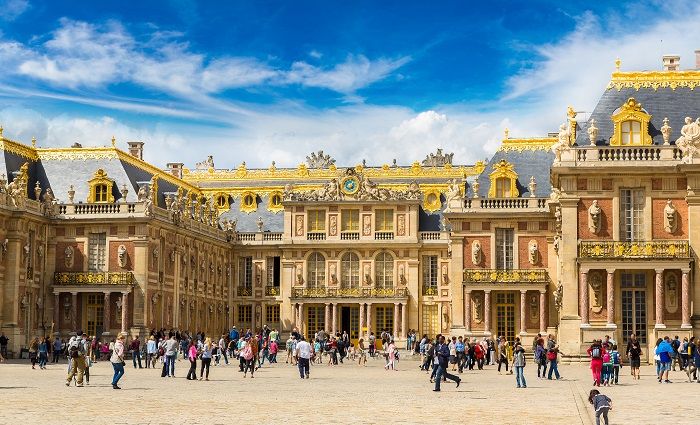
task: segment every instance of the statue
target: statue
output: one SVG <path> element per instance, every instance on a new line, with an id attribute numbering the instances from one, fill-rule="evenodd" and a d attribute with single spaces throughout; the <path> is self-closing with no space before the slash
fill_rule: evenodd
<path id="1" fill-rule="evenodd" d="M 535 197 L 536 195 L 536 188 L 537 184 L 534 176 L 531 176 L 528 186 L 529 194 L 530 192 L 530 197 Z"/>
<path id="2" fill-rule="evenodd" d="M 301 264 L 297 264 L 296 269 L 296 281 L 297 285 L 303 285 L 304 282 L 303 275 L 302 265 Z"/>
<path id="3" fill-rule="evenodd" d="M 563 284 L 559 283 L 554 294 L 554 300 L 555 310 L 560 311 L 563 305 Z"/>
<path id="4" fill-rule="evenodd" d="M 443 331 L 448 331 L 450 327 L 450 321 L 449 308 L 450 310 L 449 304 L 445 303 L 443 303 L 442 307 L 443 327 Z"/>
<path id="5" fill-rule="evenodd" d="M 666 145 L 670 145 L 670 138 L 672 133 L 672 129 L 669 125 L 669 120 L 666 116 L 663 120 L 663 124 L 660 130 L 663 138 L 664 143 L 662 144 Z"/>
<path id="6" fill-rule="evenodd" d="M 483 312 L 483 301 L 481 297 L 479 296 L 475 296 L 474 298 L 473 296 L 474 314 L 474 318 L 477 323 L 481 323 L 483 319 L 482 310 Z"/>
<path id="7" fill-rule="evenodd" d="M 553 242 L 553 246 L 555 254 L 559 254 L 561 239 L 561 238 L 558 234 L 556 237 L 555 235 Z"/>
<path id="8" fill-rule="evenodd" d="M 552 186 L 551 188 L 551 192 L 549 197 L 551 202 L 557 202 L 559 201 L 561 197 L 561 193 L 560 189 L 557 188 Z"/>
<path id="9" fill-rule="evenodd" d="M 215 168 L 214 164 L 213 157 L 212 155 L 209 155 L 205 161 L 200 162 L 196 163 L 195 169 L 199 170 L 207 170 L 210 168 Z"/>
<path id="10" fill-rule="evenodd" d="M 35 200 L 38 202 L 40 202 L 40 198 L 42 190 L 40 186 L 40 182 L 38 181 L 36 181 L 35 188 L 34 187 Z"/>
<path id="11" fill-rule="evenodd" d="M 452 165 L 454 153 L 444 154 L 443 153 L 442 149 L 438 148 L 435 154 L 431 153 L 422 161 L 422 165 L 425 166 L 441 167 L 447 165 Z"/>
<path id="12" fill-rule="evenodd" d="M 461 185 L 457 179 L 452 179 L 449 184 L 446 195 L 446 202 L 448 206 L 451 200 L 455 199 L 459 199 L 461 196 Z"/>
<path id="13" fill-rule="evenodd" d="M 445 284 L 449 283 L 449 277 L 448 268 L 447 264 L 443 264 L 441 268 L 441 272 L 443 284 Z"/>
<path id="14" fill-rule="evenodd" d="M 671 200 L 668 200 L 664 209 L 664 229 L 666 232 L 671 234 L 676 232 L 677 228 L 677 211 Z"/>
<path id="15" fill-rule="evenodd" d="M 481 244 L 479 240 L 474 240 L 472 243 L 472 263 L 475 265 L 480 265 L 482 262 L 482 249 Z"/>
<path id="16" fill-rule="evenodd" d="M 74 199 L 75 191 L 73 185 L 70 185 L 68 192 L 67 191 L 69 203 L 72 204 L 74 203 Z"/>
<path id="17" fill-rule="evenodd" d="M 478 180 L 475 180 L 473 184 L 472 185 L 473 198 L 479 198 L 479 192 L 480 184 Z"/>
<path id="18" fill-rule="evenodd" d="M 683 152 L 683 162 L 691 162 L 693 158 L 698 150 L 700 142 L 700 118 L 694 122 L 691 117 L 685 117 L 685 124 L 681 130 L 681 137 L 676 140 L 676 146 Z"/>
<path id="19" fill-rule="evenodd" d="M 137 201 L 140 202 L 144 202 L 147 198 L 147 192 L 146 185 L 141 185 L 137 193 Z"/>
<path id="20" fill-rule="evenodd" d="M 539 257 L 539 252 L 538 245 L 537 241 L 533 240 L 531 240 L 528 245 L 528 260 L 531 265 L 536 265 L 534 264 L 538 263 Z"/>
<path id="21" fill-rule="evenodd" d="M 588 212 L 589 217 L 588 224 L 589 231 L 593 234 L 598 234 L 601 228 L 601 218 L 602 210 L 598 205 L 598 201 L 594 200 L 591 206 L 589 207 Z"/>
<path id="22" fill-rule="evenodd" d="M 372 282 L 371 275 L 371 268 L 369 264 L 365 264 L 363 267 L 364 284 L 369 286 Z"/>
<path id="23" fill-rule="evenodd" d="M 589 136 L 590 146 L 596 146 L 597 137 L 599 132 L 599 130 L 595 125 L 595 119 L 591 119 L 587 130 L 588 136 Z"/>
<path id="24" fill-rule="evenodd" d="M 46 190 L 43 196 L 42 207 L 42 211 L 45 216 L 50 217 L 55 217 L 55 207 L 56 201 L 52 190 L 49 186 Z"/>
<path id="25" fill-rule="evenodd" d="M 121 268 L 125 268 L 127 265 L 127 250 L 125 246 L 123 245 L 119 245 L 117 252 L 118 261 L 119 265 Z"/>
<path id="26" fill-rule="evenodd" d="M 258 217 L 257 221 L 256 222 L 258 228 L 258 232 L 262 233 L 263 232 L 263 228 L 264 224 L 262 217 Z"/>
<path id="27" fill-rule="evenodd" d="M 561 157 L 563 152 L 570 150 L 570 140 L 571 132 L 566 123 L 562 123 L 560 127 L 558 135 L 558 141 L 553 145 L 551 149 L 555 156 L 555 162 L 561 162 Z"/>
<path id="28" fill-rule="evenodd" d="M 313 169 L 317 169 L 328 168 L 336 162 L 331 156 L 326 154 L 321 150 L 319 150 L 318 153 L 313 152 L 308 156 L 306 156 L 306 161 L 309 168 Z"/>
<path id="29" fill-rule="evenodd" d="M 562 229 L 562 213 L 561 208 L 558 204 L 555 208 L 554 217 L 555 215 L 555 229 L 557 233 L 560 233 Z"/>
<path id="30" fill-rule="evenodd" d="M 71 246 L 67 246 L 64 251 L 64 264 L 67 269 L 71 269 L 73 268 L 74 260 L 74 248 Z"/>

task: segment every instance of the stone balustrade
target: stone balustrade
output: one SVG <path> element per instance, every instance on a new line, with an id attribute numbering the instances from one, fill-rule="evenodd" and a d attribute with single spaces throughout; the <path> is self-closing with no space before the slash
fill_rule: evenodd
<path id="1" fill-rule="evenodd" d="M 485 210 L 489 211 L 498 210 L 516 210 L 539 211 L 543 211 L 547 210 L 547 202 L 549 198 L 529 197 L 521 198 L 464 198 L 463 205 L 464 212 Z"/>
<path id="2" fill-rule="evenodd" d="M 616 165 L 631 165 L 638 166 L 642 163 L 652 165 L 666 166 L 670 164 L 680 163 L 682 160 L 682 152 L 675 146 L 656 145 L 652 146 L 587 146 L 575 147 L 561 153 L 561 161 L 555 161 L 554 166 L 589 166 L 613 163 Z"/>

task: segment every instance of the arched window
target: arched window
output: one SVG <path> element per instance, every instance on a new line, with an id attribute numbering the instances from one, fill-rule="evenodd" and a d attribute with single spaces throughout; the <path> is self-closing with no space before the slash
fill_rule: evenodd
<path id="1" fill-rule="evenodd" d="M 392 255 L 383 251 L 382 253 L 378 254 L 375 261 L 375 286 L 378 288 L 389 288 L 393 287 L 393 276 L 394 260 Z"/>
<path id="2" fill-rule="evenodd" d="M 307 284 L 309 288 L 317 288 L 325 286 L 325 257 L 321 253 L 315 252 L 308 257 L 307 264 Z"/>
<path id="3" fill-rule="evenodd" d="M 630 120 L 621 122 L 621 145 L 637 145 L 641 144 L 641 122 L 634 120 Z"/>
<path id="4" fill-rule="evenodd" d="M 341 286 L 344 288 L 355 288 L 359 287 L 359 258 L 356 253 L 348 252 L 341 257 Z"/>

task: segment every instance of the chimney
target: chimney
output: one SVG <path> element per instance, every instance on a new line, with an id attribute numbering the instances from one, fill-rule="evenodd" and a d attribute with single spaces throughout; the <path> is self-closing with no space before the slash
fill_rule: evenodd
<path id="1" fill-rule="evenodd" d="M 695 68 L 696 70 L 700 70 L 700 50 L 695 50 L 695 54 L 696 62 Z"/>
<path id="2" fill-rule="evenodd" d="M 128 142 L 128 144 L 129 154 L 141 160 L 143 160 L 143 147 L 144 143 L 142 142 Z"/>
<path id="3" fill-rule="evenodd" d="M 166 164 L 167 172 L 168 172 L 176 177 L 181 179 L 182 178 L 184 163 L 168 163 Z"/>
<path id="4" fill-rule="evenodd" d="M 665 71 L 678 71 L 680 64 L 680 56 L 676 55 L 662 55 L 663 69 Z"/>

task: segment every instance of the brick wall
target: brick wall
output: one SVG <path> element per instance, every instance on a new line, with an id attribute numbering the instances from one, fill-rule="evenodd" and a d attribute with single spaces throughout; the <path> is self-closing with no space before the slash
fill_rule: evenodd
<path id="1" fill-rule="evenodd" d="M 613 216 L 612 207 L 612 199 L 598 199 L 598 205 L 601 209 L 601 228 L 597 234 L 593 234 L 589 231 L 588 224 L 589 217 L 588 210 L 593 203 L 593 199 L 582 199 L 578 205 L 578 230 L 579 238 L 584 240 L 597 239 L 611 239 L 612 237 Z"/>
<path id="2" fill-rule="evenodd" d="M 129 241 L 109 241 L 109 253 L 108 270 L 117 272 L 122 271 L 133 271 L 134 253 L 134 247 L 133 242 Z M 127 251 L 127 260 L 124 268 L 119 266 L 118 255 L 118 249 L 120 245 L 124 245 Z"/>
<path id="3" fill-rule="evenodd" d="M 688 207 L 686 201 L 683 199 L 672 199 L 673 204 L 676 209 L 677 230 L 673 233 L 667 233 L 664 228 L 664 223 L 665 219 L 664 212 L 668 199 L 664 198 L 665 199 L 652 199 L 652 231 L 653 239 L 688 239 L 688 226 L 687 222 L 688 212 Z"/>
<path id="4" fill-rule="evenodd" d="M 482 236 L 480 237 L 469 237 L 464 239 L 464 258 L 463 262 L 465 268 L 491 268 L 491 236 Z M 474 264 L 472 260 L 472 244 L 474 240 L 478 240 L 481 244 L 482 256 L 480 264 Z"/>
<path id="5" fill-rule="evenodd" d="M 84 243 L 74 242 L 58 242 L 56 245 L 56 272 L 74 272 L 83 271 L 83 267 L 85 256 L 85 248 Z M 65 251 L 70 245 L 73 249 L 73 262 L 72 267 L 66 267 Z"/>
<path id="6" fill-rule="evenodd" d="M 519 268 L 523 269 L 538 268 L 547 268 L 547 245 L 546 238 L 542 236 L 533 236 L 521 235 L 518 239 Z M 529 244 L 531 240 L 537 241 L 539 253 L 537 261 L 534 265 L 529 262 Z"/>

